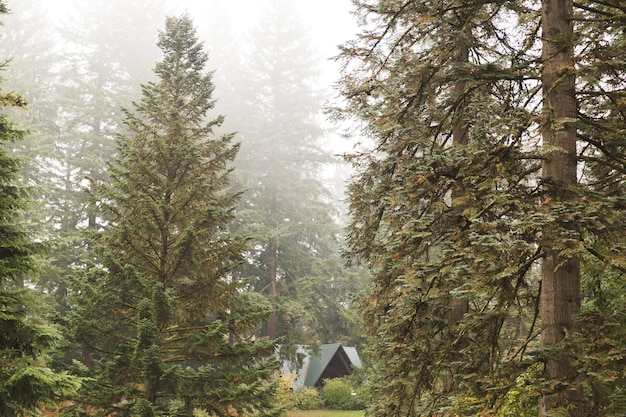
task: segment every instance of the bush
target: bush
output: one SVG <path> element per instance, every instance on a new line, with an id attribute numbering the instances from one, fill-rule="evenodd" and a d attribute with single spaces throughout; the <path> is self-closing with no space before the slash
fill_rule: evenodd
<path id="1" fill-rule="evenodd" d="M 281 408 L 291 410 L 295 409 L 300 410 L 310 410 L 322 408 L 324 405 L 324 401 L 318 389 L 314 388 L 305 388 L 295 391 L 292 390 L 293 382 L 296 378 L 295 374 L 281 375 L 280 388 L 277 399 Z"/>
<path id="2" fill-rule="evenodd" d="M 316 388 L 303 388 L 293 393 L 295 400 L 296 408 L 300 410 L 313 410 L 322 408 L 324 405 L 324 401 L 321 395 L 319 390 Z"/>
<path id="3" fill-rule="evenodd" d="M 365 408 L 355 384 L 350 380 L 346 378 L 334 378 L 332 379 L 325 380 L 322 392 L 326 407 L 331 409 L 346 410 L 357 410 Z"/>

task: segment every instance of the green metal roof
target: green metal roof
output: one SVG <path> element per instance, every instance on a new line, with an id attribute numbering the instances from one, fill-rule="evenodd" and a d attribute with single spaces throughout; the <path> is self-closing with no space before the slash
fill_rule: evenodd
<path id="1" fill-rule="evenodd" d="M 311 387 L 316 385 L 325 369 L 341 347 L 339 343 L 333 344 L 320 345 L 320 356 L 312 356 L 309 365 L 304 384 L 304 386 Z"/>
<path id="2" fill-rule="evenodd" d="M 352 366 L 355 368 L 362 368 L 363 366 L 361 360 L 355 347 L 349 347 L 343 346 L 344 351 L 345 351 L 349 358 Z"/>
<path id="3" fill-rule="evenodd" d="M 345 347 L 338 343 L 320 345 L 319 355 L 314 355 L 310 354 L 305 346 L 298 346 L 298 352 L 305 355 L 297 373 L 297 378 L 293 381 L 293 385 L 292 389 L 298 390 L 304 387 L 308 387 L 319 386 L 324 379 L 344 376 L 352 374 L 353 368 L 362 368 L 362 363 L 355 347 Z M 288 360 L 284 360 L 280 371 L 285 374 L 294 372 L 293 363 Z"/>

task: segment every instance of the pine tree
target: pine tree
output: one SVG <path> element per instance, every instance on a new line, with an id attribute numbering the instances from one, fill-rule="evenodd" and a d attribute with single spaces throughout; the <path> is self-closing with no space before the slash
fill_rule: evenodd
<path id="1" fill-rule="evenodd" d="M 53 403 L 75 388 L 76 380 L 54 372 L 48 366 L 48 353 L 59 340 L 59 333 L 46 323 L 36 319 L 34 313 L 32 291 L 24 287 L 25 277 L 36 269 L 36 256 L 41 254 L 43 248 L 35 243 L 26 227 L 24 217 L 29 201 L 28 189 L 19 181 L 20 161 L 9 155 L 7 148 L 13 147 L 15 142 L 22 140 L 26 132 L 15 127 L 4 111 L 0 116 L 0 414 L 6 416 L 31 415 L 43 405 Z M 25 107 L 26 101 L 15 92 L 1 92 L 0 105 L 3 109 Z M 0 15 L 9 11 L 4 2 L 0 0 Z M 7 64 L 5 60 L 0 66 L 0 70 L 4 70 Z"/>
<path id="2" fill-rule="evenodd" d="M 316 330 L 325 326 L 315 321 L 313 301 L 321 301 L 331 284 L 332 279 L 342 279 L 345 275 L 339 266 L 337 245 L 339 233 L 328 192 L 318 177 L 325 164 L 333 163 L 330 154 L 321 147 L 323 131 L 319 120 L 322 110 L 322 95 L 314 86 L 319 73 L 315 53 L 303 24 L 291 2 L 278 0 L 267 1 L 266 12 L 252 36 L 256 45 L 244 60 L 249 63 L 244 79 L 246 89 L 239 92 L 245 99 L 237 118 L 232 123 L 242 135 L 242 148 L 236 162 L 241 178 L 242 187 L 248 190 L 242 201 L 242 227 L 254 236 L 255 242 L 249 255 L 251 262 L 245 277 L 257 277 L 255 288 L 269 296 L 275 308 L 263 331 L 271 338 L 285 337 L 284 343 L 314 343 L 320 340 Z"/>
<path id="3" fill-rule="evenodd" d="M 269 305 L 246 293 L 234 275 L 244 262 L 245 239 L 230 235 L 228 229 L 239 194 L 227 191 L 228 175 L 239 146 L 232 144 L 233 135 L 214 136 L 213 130 L 222 123 L 222 116 L 207 121 L 207 114 L 214 107 L 212 74 L 205 71 L 207 56 L 197 38 L 190 17 L 168 18 L 158 43 L 164 58 L 155 67 L 156 81 L 145 84 L 141 101 L 135 104 L 135 112 L 126 111 L 127 132 L 118 136 L 118 157 L 109 169 L 110 183 L 99 184 L 95 196 L 108 224 L 105 231 L 95 238 L 95 263 L 77 280 L 73 327 L 76 338 L 91 351 L 94 359 L 93 385 L 84 391 L 82 402 L 108 414 L 114 412 L 119 415 L 191 415 L 196 408 L 219 416 L 232 412 L 270 415 L 276 412 L 272 399 L 274 387 L 270 377 L 275 368 L 273 342 L 263 339 L 251 339 L 251 332 L 269 312 Z"/>
<path id="4" fill-rule="evenodd" d="M 514 411 L 590 415 L 592 409 L 619 416 L 615 397 L 601 393 L 612 377 L 583 377 L 601 370 L 600 361 L 591 360 L 582 351 L 597 353 L 622 341 L 622 333 L 591 323 L 600 316 L 598 307 L 589 308 L 581 328 L 578 266 L 582 259 L 595 276 L 595 291 L 620 288 L 621 265 L 618 254 L 625 241 L 618 231 L 624 225 L 621 204 L 623 142 L 616 141 L 622 118 L 619 103 L 626 85 L 615 65 L 623 61 L 615 51 L 623 44 L 623 10 L 616 4 L 576 4 L 545 1 L 540 9 L 524 2 L 447 1 L 439 2 L 356 2 L 365 30 L 358 40 L 345 46 L 341 55 L 347 60 L 341 89 L 348 102 L 345 115 L 359 118 L 375 145 L 351 156 L 358 173 L 350 187 L 351 222 L 347 254 L 354 262 L 368 266 L 375 276 L 372 287 L 362 304 L 375 364 L 370 375 L 375 415 L 520 415 Z M 612 24 L 603 35 L 595 22 L 599 16 Z M 573 15 L 580 35 L 572 38 Z M 603 350 L 593 344 L 607 336 Z M 577 182 L 577 171 L 586 173 L 583 181 Z M 613 271 L 600 279 L 600 269 Z M 563 13 L 556 21 L 547 15 Z M 588 302 L 599 305 L 595 295 Z M 618 318 L 611 312 L 611 324 Z"/>

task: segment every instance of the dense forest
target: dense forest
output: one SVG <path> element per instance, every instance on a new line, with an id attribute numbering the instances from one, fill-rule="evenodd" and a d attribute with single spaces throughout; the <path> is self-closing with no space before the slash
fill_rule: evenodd
<path id="1" fill-rule="evenodd" d="M 63 11 L 41 0 L 0 0 L 0 107 L 0 416 L 280 416 L 305 400 L 284 400 L 289 390 L 279 372 L 284 359 L 298 364 L 304 347 L 314 354 L 321 344 L 340 343 L 359 348 L 365 360 L 364 370 L 346 391 L 374 417 L 437 416 L 624 416 L 626 412 L 626 8 L 620 0 L 353 0 L 354 17 L 360 27 L 354 38 L 337 46 L 334 94 L 321 80 L 322 60 L 295 3 L 289 0 L 266 0 L 254 27 L 242 37 L 225 2 L 213 1 L 204 14 L 176 13 L 168 0 L 74 2 Z M 345 145 L 328 147 L 329 131 Z M 351 147 L 340 159 L 332 149 Z"/>
<path id="2" fill-rule="evenodd" d="M 340 256 L 342 222 L 333 174 L 347 167 L 323 145 L 326 126 L 321 122 L 325 93 L 317 88 L 318 64 L 304 25 L 290 2 L 270 1 L 252 35 L 256 43 L 251 51 L 226 32 L 200 34 L 191 15 L 166 17 L 169 7 L 165 1 L 125 2 L 78 2 L 56 23 L 54 10 L 43 7 L 41 1 L 31 0 L 5 5 L 2 54 L 7 57 L 3 77 L 3 98 L 4 205 L 2 299 L 2 362 L 0 377 L 0 415 L 32 415 L 37 409 L 69 415 L 227 415 L 277 415 L 281 409 L 276 403 L 278 362 L 304 345 L 313 350 L 322 343 L 361 344 L 353 298 L 363 284 L 363 275 L 346 268 Z M 218 11 L 205 18 L 223 24 L 228 18 Z"/>

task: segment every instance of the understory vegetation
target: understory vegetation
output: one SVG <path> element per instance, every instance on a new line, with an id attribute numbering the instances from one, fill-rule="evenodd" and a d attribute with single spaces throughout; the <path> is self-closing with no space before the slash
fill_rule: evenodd
<path id="1" fill-rule="evenodd" d="M 281 383 L 281 389 L 278 397 L 281 407 L 289 411 L 296 410 L 364 410 L 366 406 L 362 382 L 355 376 L 326 379 L 321 388 L 313 387 L 304 387 L 297 390 L 292 390 L 290 378 L 283 377 Z"/>

